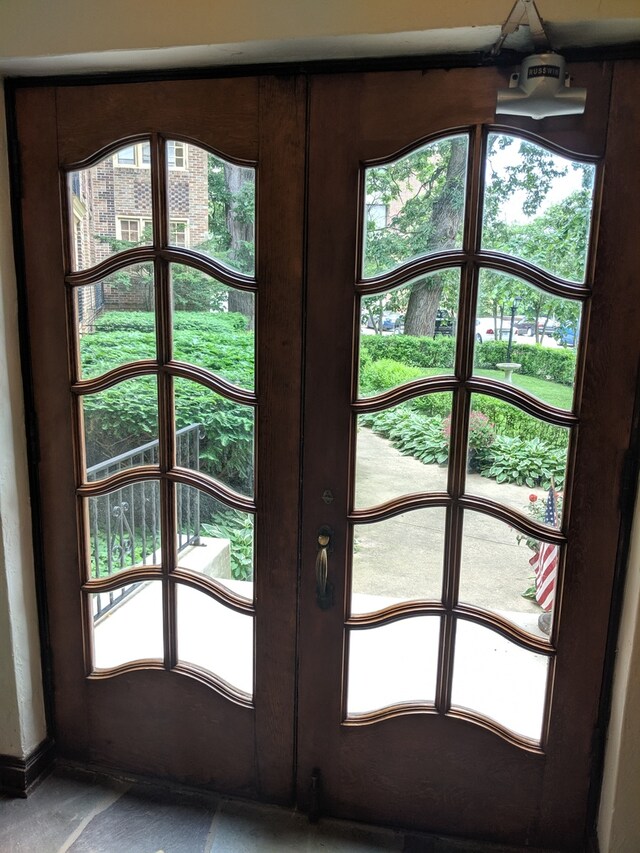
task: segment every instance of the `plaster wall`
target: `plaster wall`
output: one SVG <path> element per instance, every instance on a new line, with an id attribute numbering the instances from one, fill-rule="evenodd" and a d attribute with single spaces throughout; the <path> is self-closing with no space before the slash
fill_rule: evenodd
<path id="1" fill-rule="evenodd" d="M 612 701 L 612 709 L 607 738 L 606 757 L 598 824 L 598 836 L 602 853 L 632 853 L 640 849 L 640 730 L 640 644 L 640 499 L 636 500 L 635 519 L 625 588 L 624 603 L 618 642 Z"/>
<path id="2" fill-rule="evenodd" d="M 22 387 L 18 342 L 16 282 L 13 261 L 8 183 L 7 144 L 5 127 L 3 123 L 0 132 L 0 487 L 0 753 L 25 758 L 46 737 L 34 579 Z M 4 96 L 0 90 L 0 112 L 4 113 Z"/>

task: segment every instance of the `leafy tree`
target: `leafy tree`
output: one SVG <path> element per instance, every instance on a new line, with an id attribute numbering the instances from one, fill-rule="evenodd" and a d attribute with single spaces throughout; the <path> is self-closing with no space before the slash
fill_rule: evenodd
<path id="1" fill-rule="evenodd" d="M 253 274 L 255 267 L 255 246 L 254 237 L 255 215 L 255 170 L 226 162 L 210 155 L 208 173 L 209 217 L 209 238 L 206 244 L 201 248 L 239 272 Z M 228 311 L 239 312 L 247 316 L 250 328 L 254 323 L 254 294 L 230 288 L 228 292 Z"/>
<path id="2" fill-rule="evenodd" d="M 463 220 L 467 140 L 463 137 L 455 137 L 428 145 L 393 163 L 368 170 L 366 191 L 370 204 L 385 204 L 391 213 L 387 224 L 380 226 L 370 217 L 367 223 L 364 275 L 371 277 L 390 270 L 411 259 L 436 251 L 454 248 L 460 245 Z M 457 277 L 447 271 L 426 276 L 413 283 L 406 293 L 405 333 L 413 335 L 433 335 L 437 311 L 446 285 L 451 286 Z"/>
<path id="3" fill-rule="evenodd" d="M 553 154 L 525 140 L 514 143 L 510 136 L 490 136 L 487 163 L 487 187 L 484 200 L 483 247 L 522 258 L 554 274 L 571 281 L 583 281 L 591 207 L 592 170 L 578 164 L 562 165 Z M 515 299 L 519 301 L 518 312 L 532 321 L 536 342 L 540 342 L 546 333 L 548 320 L 553 317 L 563 322 L 577 323 L 580 312 L 580 303 L 555 297 L 517 279 L 486 270 L 482 277 L 480 310 L 492 313 L 496 329 L 500 327 L 497 318 L 509 313 Z M 568 175 L 570 168 L 581 171 L 582 187 L 557 203 L 542 209 L 554 182 Z M 522 198 L 522 212 L 532 218 L 527 222 L 510 222 L 504 212 L 504 201 L 517 195 Z M 517 157 L 501 169 L 495 167 L 494 160 L 499 152 L 518 144 Z"/>
<path id="4" fill-rule="evenodd" d="M 531 142 L 496 133 L 489 138 L 483 218 L 483 247 L 527 260 L 570 281 L 583 281 L 591 203 L 592 170 L 580 164 L 565 164 L 551 152 Z M 389 209 L 388 222 L 381 223 L 368 214 L 364 259 L 364 276 L 372 277 L 393 269 L 413 258 L 460 245 L 463 221 L 466 151 L 467 142 L 462 136 L 433 143 L 391 164 L 368 170 L 366 191 L 369 212 L 382 203 Z M 441 306 L 457 311 L 458 272 L 450 270 L 427 276 L 402 289 L 367 299 L 364 313 L 373 319 L 373 326 L 380 332 L 383 310 L 405 312 L 405 334 L 434 335 L 436 312 Z M 493 316 L 496 333 L 511 311 L 514 300 L 519 299 L 518 311 L 533 322 L 537 341 L 545 332 L 538 324 L 553 316 L 566 321 L 578 320 L 579 304 L 558 300 L 518 280 L 486 270 L 483 275 L 480 311 Z M 550 191 L 573 169 L 582 173 L 582 188 L 561 201 L 544 209 Z M 522 198 L 522 211 L 528 222 L 511 221 L 504 201 Z M 509 158 L 500 156 L 509 148 Z"/>

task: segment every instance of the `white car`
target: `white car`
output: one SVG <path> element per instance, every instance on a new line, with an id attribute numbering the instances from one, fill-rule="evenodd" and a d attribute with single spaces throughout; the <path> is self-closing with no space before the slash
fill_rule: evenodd
<path id="1" fill-rule="evenodd" d="M 493 318 L 477 318 L 476 323 L 476 331 L 475 338 L 479 343 L 503 339 L 508 341 L 509 333 L 510 317 L 503 320 L 502 328 L 500 331 L 500 321 L 498 317 L 498 333 L 494 334 L 495 326 Z M 533 334 L 533 323 L 528 324 L 522 322 L 522 318 L 515 318 L 512 342 L 520 344 L 534 344 L 536 340 Z M 556 320 L 548 319 L 546 329 L 546 333 L 543 338 L 539 338 L 539 343 L 548 348 L 556 348 L 560 345 L 552 336 L 552 330 L 559 326 Z M 545 318 L 540 318 L 538 327 L 541 334 Z M 520 328 L 515 327 L 519 321 Z"/>
<path id="2" fill-rule="evenodd" d="M 476 330 L 475 337 L 478 342 L 493 341 L 493 340 L 508 339 L 509 335 L 510 317 L 503 320 L 502 328 L 500 328 L 500 318 L 498 318 L 498 323 L 496 327 L 493 318 L 485 318 L 476 318 Z M 514 338 L 516 335 L 516 331 L 514 327 Z"/>

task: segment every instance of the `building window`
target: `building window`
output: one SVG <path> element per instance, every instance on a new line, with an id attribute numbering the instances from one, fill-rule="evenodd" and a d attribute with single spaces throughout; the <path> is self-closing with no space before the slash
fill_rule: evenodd
<path id="1" fill-rule="evenodd" d="M 171 220 L 169 224 L 169 243 L 174 246 L 184 248 L 188 247 L 188 223 L 184 221 Z"/>
<path id="2" fill-rule="evenodd" d="M 141 225 L 141 220 L 136 218 L 134 219 L 130 219 L 118 218 L 117 222 L 118 226 L 118 239 L 126 242 L 137 243 L 140 241 Z"/>
<path id="3" fill-rule="evenodd" d="M 153 238 L 152 223 L 151 219 L 139 217 L 116 217 L 116 238 L 121 241 L 136 244 L 152 244 Z M 187 220 L 171 220 L 169 224 L 169 245 L 185 248 L 189 246 L 189 229 Z"/>
<path id="4" fill-rule="evenodd" d="M 372 222 L 377 230 L 386 228 L 387 224 L 388 207 L 386 204 L 378 203 L 371 203 L 366 205 L 366 212 L 367 222 Z"/>
<path id="5" fill-rule="evenodd" d="M 176 141 L 167 141 L 167 160 L 169 168 L 182 169 L 186 168 L 186 147 L 185 143 Z"/>
<path id="6" fill-rule="evenodd" d="M 149 168 L 151 163 L 150 142 L 144 142 L 128 146 L 117 151 L 114 157 L 114 164 L 121 167 L 138 168 Z M 185 143 L 177 141 L 167 141 L 167 161 L 170 169 L 187 169 L 187 147 Z"/>
<path id="7" fill-rule="evenodd" d="M 118 151 L 115 156 L 115 161 L 118 166 L 136 166 L 136 149 L 138 146 L 131 145 Z"/>
<path id="8" fill-rule="evenodd" d="M 150 219 L 138 217 L 118 217 L 116 221 L 116 235 L 117 239 L 127 242 L 134 243 L 144 243 L 149 244 L 153 241 L 152 228 L 152 222 Z"/>

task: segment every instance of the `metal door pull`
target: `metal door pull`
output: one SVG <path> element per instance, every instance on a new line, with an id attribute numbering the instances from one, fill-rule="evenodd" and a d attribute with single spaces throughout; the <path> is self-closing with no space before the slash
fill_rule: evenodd
<path id="1" fill-rule="evenodd" d="M 319 529 L 317 538 L 318 548 L 315 565 L 316 583 L 316 597 L 318 605 L 321 609 L 328 609 L 333 603 L 333 586 L 328 580 L 328 553 L 331 543 L 331 530 L 324 526 Z"/>

